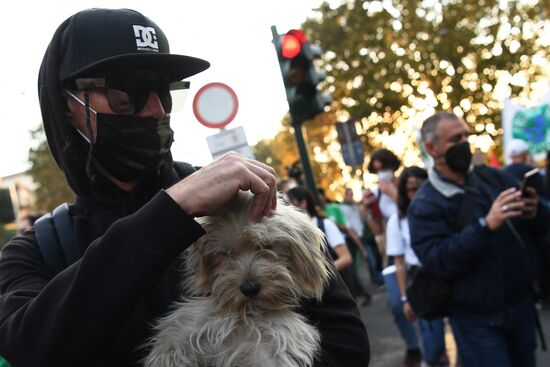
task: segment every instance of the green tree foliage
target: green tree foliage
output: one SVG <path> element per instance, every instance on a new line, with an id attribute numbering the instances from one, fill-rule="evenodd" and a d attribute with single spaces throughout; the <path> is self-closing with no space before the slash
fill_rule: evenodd
<path id="1" fill-rule="evenodd" d="M 435 110 L 453 111 L 469 123 L 476 134 L 495 140 L 501 135 L 500 118 L 503 97 L 516 96 L 527 98 L 533 96 L 531 86 L 543 78 L 548 59 L 548 40 L 543 37 L 543 32 L 548 32 L 549 1 L 446 0 L 438 1 L 401 0 L 367 1 L 354 0 L 333 8 L 326 2 L 319 7 L 319 17 L 307 20 L 303 26 L 311 39 L 318 41 L 325 51 L 325 67 L 330 76 L 327 80 L 335 101 L 334 108 L 361 122 L 367 147 L 381 145 L 380 134 L 394 134 L 398 128 L 411 123 L 416 125 Z M 414 144 L 414 137 L 410 134 L 410 145 Z"/>
<path id="2" fill-rule="evenodd" d="M 336 141 L 334 126 L 337 117 L 332 113 L 323 113 L 305 123 L 302 128 L 316 185 L 330 192 L 337 188 L 343 188 L 344 174 L 350 174 L 351 170 L 345 166 L 340 152 L 340 148 Z M 274 138 L 261 140 L 254 147 L 254 152 L 257 160 L 261 161 L 273 167 L 279 178 L 288 178 L 286 167 L 300 159 L 294 133 L 294 129 L 287 114 L 283 120 L 281 128 Z"/>
<path id="3" fill-rule="evenodd" d="M 362 170 L 354 172 L 342 162 L 334 130 L 334 123 L 351 119 L 358 121 L 367 156 L 373 148 L 385 146 L 403 157 L 405 164 L 419 163 L 419 152 L 416 142 L 418 130 L 423 120 L 437 110 L 452 111 L 469 123 L 476 139 L 473 146 L 501 151 L 501 111 L 503 98 L 517 97 L 525 101 L 537 96 L 533 86 L 547 84 L 550 40 L 543 34 L 549 32 L 550 0 L 444 0 L 440 1 L 396 0 L 371 1 L 345 0 L 335 8 L 324 2 L 318 9 L 318 16 L 307 20 L 302 27 L 308 35 L 308 39 L 319 44 L 325 52 L 322 64 L 328 75 L 325 86 L 332 94 L 334 101 L 331 112 L 322 114 L 305 124 L 305 134 L 317 184 L 329 191 L 338 191 L 351 177 L 360 177 Z M 257 157 L 274 166 L 281 177 L 286 177 L 284 166 L 299 158 L 289 120 L 285 118 L 280 132 L 274 139 L 263 141 L 257 147 Z"/>
<path id="4" fill-rule="evenodd" d="M 72 202 L 74 199 L 74 195 L 66 181 L 64 175 L 55 163 L 50 153 L 44 134 L 42 126 L 31 132 L 32 139 L 41 143 L 35 148 L 31 148 L 29 152 L 29 161 L 31 165 L 29 172 L 37 186 L 35 193 L 36 200 L 35 205 L 38 210 L 50 211 L 63 202 Z"/>

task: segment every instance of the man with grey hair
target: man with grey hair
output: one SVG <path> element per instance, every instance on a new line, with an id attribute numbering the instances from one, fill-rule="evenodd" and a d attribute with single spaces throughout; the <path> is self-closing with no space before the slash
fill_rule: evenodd
<path id="1" fill-rule="evenodd" d="M 439 137 L 438 134 L 438 124 L 441 119 L 447 119 L 454 120 L 458 117 L 452 113 L 441 111 L 443 112 L 438 112 L 425 120 L 421 128 L 421 135 L 424 143 L 436 143 Z"/>
<path id="2" fill-rule="evenodd" d="M 540 203 L 533 188 L 524 197 L 517 186 L 517 180 L 503 172 L 487 167 L 471 168 L 472 155 L 468 141 L 468 129 L 464 121 L 452 113 L 438 112 L 424 122 L 421 132 L 427 152 L 433 159 L 434 165 L 429 172 L 429 180 L 419 191 L 409 209 L 409 217 L 412 246 L 423 265 L 424 271 L 434 277 L 446 280 L 453 286 L 449 300 L 450 318 L 463 366 L 535 366 L 535 318 L 534 297 L 531 286 L 533 280 L 539 275 L 540 265 L 532 260 L 540 258 L 531 235 L 544 230 L 549 218 L 548 208 Z"/>

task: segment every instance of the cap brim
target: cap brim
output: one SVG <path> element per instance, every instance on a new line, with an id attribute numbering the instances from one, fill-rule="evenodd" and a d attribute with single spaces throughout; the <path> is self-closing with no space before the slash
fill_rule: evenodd
<path id="1" fill-rule="evenodd" d="M 150 53 L 134 54 L 124 54 L 104 59 L 73 72 L 67 75 L 64 79 L 65 81 L 84 74 L 91 74 L 137 70 L 144 70 L 159 71 L 163 73 L 167 73 L 173 81 L 181 80 L 201 72 L 209 68 L 210 63 L 205 60 L 189 56 L 160 53 Z"/>

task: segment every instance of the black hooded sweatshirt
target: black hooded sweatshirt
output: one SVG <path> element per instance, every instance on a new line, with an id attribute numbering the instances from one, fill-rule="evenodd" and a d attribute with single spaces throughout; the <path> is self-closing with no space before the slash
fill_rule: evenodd
<path id="1" fill-rule="evenodd" d="M 176 266 L 182 262 L 179 255 L 205 232 L 199 224 L 182 210 L 163 190 L 176 182 L 171 155 L 165 158 L 156 177 L 142 181 L 133 192 L 125 192 L 99 176 L 93 185 L 84 171 L 88 146 L 64 118 L 65 108 L 58 76 L 59 53 L 59 38 L 63 25 L 55 35 L 44 57 L 39 76 L 39 93 L 44 125 L 51 153 L 76 195 L 76 201 L 69 207 L 73 223 L 73 242 L 81 259 L 56 275 L 49 272 L 39 250 L 33 228 L 9 241 L 4 248 L 0 260 L 0 354 L 14 367 L 35 367 L 140 366 L 148 351 L 143 346 L 152 335 L 152 326 L 155 320 L 168 312 L 171 304 L 178 298 L 178 284 L 182 277 Z M 370 354 L 368 338 L 356 305 L 339 277 L 331 281 L 321 302 L 304 301 L 299 310 L 319 329 L 322 336 L 322 353 L 314 366 L 368 366 Z"/>

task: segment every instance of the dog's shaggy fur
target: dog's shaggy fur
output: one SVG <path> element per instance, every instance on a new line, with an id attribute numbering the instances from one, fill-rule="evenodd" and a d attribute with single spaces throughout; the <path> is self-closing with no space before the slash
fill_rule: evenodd
<path id="1" fill-rule="evenodd" d="M 151 350 L 146 360 L 146 367 L 204 366 L 229 367 L 311 366 L 320 346 L 320 334 L 303 316 L 296 312 L 299 302 L 305 298 L 321 299 L 326 283 L 334 273 L 333 266 L 323 253 L 323 235 L 306 215 L 279 201 L 277 209 L 272 216 L 255 223 L 249 219 L 252 198 L 250 194 L 242 193 L 216 216 L 200 218 L 200 222 L 207 233 L 188 249 L 184 255 L 187 278 L 184 289 L 189 296 L 181 301 L 170 315 L 160 320 L 156 328 L 157 333 L 151 341 Z"/>

